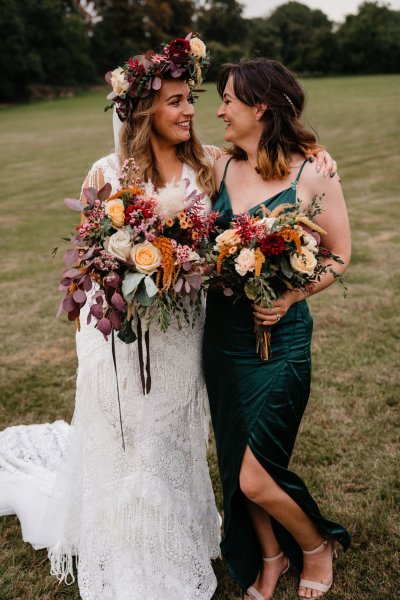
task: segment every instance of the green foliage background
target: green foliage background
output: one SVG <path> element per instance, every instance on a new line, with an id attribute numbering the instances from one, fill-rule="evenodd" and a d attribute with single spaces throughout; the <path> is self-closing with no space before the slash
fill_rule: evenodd
<path id="1" fill-rule="evenodd" d="M 363 2 L 356 15 L 349 15 L 342 24 L 336 25 L 320 10 L 311 9 L 302 3 L 290 1 L 280 6 L 264 18 L 244 19 L 242 4 L 236 0 L 94 0 L 89 11 L 84 0 L 0 0 L 0 101 L 11 102 L 22 99 L 67 94 L 77 87 L 86 87 L 102 81 L 105 73 L 123 63 L 129 57 L 177 36 L 182 36 L 192 30 L 200 32 L 215 59 L 208 75 L 209 80 L 215 78 L 218 66 L 224 62 L 236 61 L 245 56 L 261 55 L 276 59 L 301 74 L 329 74 L 398 73 L 400 69 L 400 12 L 377 2 Z"/>

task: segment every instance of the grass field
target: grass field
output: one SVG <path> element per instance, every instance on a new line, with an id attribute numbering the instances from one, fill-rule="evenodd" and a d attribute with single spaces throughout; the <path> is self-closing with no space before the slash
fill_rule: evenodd
<path id="1" fill-rule="evenodd" d="M 349 273 L 350 293 L 345 301 L 336 285 L 309 301 L 316 322 L 313 349 L 314 370 L 312 394 L 293 457 L 292 468 L 305 479 L 326 515 L 343 523 L 352 531 L 354 542 L 351 550 L 336 561 L 335 586 L 328 597 L 340 600 L 395 600 L 399 589 L 399 474 L 395 448 L 399 438 L 400 268 L 398 164 L 395 159 L 400 134 L 398 104 L 400 81 L 398 76 L 310 79 L 304 82 L 310 98 L 307 117 L 339 164 L 353 230 L 353 259 Z M 59 300 L 57 289 L 61 260 L 51 257 L 51 250 L 71 228 L 76 217 L 63 207 L 63 197 L 78 195 L 81 182 L 92 162 L 112 149 L 111 116 L 103 114 L 104 92 L 92 92 L 76 98 L 0 109 L 1 235 L 1 307 L 0 428 L 15 424 L 70 419 L 73 411 L 75 367 L 73 325 L 54 318 Z M 14 517 L 0 519 L 0 600 L 75 600 L 80 597 L 76 586 L 60 586 L 49 574 L 45 551 L 35 552 L 21 541 L 18 523 Z M 214 116 L 218 99 L 213 88 L 197 102 L 198 128 L 204 141 L 221 145 L 224 131 Z M 220 560 L 215 565 L 220 582 L 214 600 L 235 600 L 241 596 Z M 276 595 L 277 600 L 295 598 L 296 579 L 294 574 L 282 581 Z M 210 452 L 210 465 L 219 504 L 221 499 L 214 453 Z"/>

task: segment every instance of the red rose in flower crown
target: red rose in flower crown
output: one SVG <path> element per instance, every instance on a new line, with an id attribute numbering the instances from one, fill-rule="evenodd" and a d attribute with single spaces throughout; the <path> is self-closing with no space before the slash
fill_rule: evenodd
<path id="1" fill-rule="evenodd" d="M 151 93 L 160 89 L 163 79 L 171 78 L 185 80 L 192 89 L 195 85 L 200 86 L 205 72 L 210 64 L 210 57 L 205 45 L 197 34 L 190 33 L 186 38 L 176 38 L 163 45 L 159 52 L 151 50 L 140 56 L 130 57 L 124 65 L 108 72 L 105 77 L 106 81 L 114 88 L 107 98 L 113 101 L 105 110 L 116 106 L 117 113 L 121 121 L 127 120 L 135 109 L 139 98 L 146 97 Z"/>

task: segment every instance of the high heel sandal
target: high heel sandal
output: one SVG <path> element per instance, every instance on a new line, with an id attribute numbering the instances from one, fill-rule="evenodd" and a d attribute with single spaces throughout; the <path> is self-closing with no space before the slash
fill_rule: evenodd
<path id="1" fill-rule="evenodd" d="M 265 600 L 264 596 L 257 590 L 256 590 L 254 586 L 252 586 L 247 589 L 247 593 L 251 596 L 256 600 Z M 284 556 L 284 552 L 282 550 L 282 552 L 275 556 L 270 558 L 267 558 L 263 557 L 262 560 L 267 563 L 270 563 L 275 561 L 283 557 Z M 283 575 L 289 570 L 290 566 L 290 561 L 288 557 L 287 559 L 287 565 L 282 571 L 279 576 L 279 578 Z"/>
<path id="2" fill-rule="evenodd" d="M 299 588 L 301 587 L 322 592 L 322 595 L 324 595 L 328 592 L 331 587 L 333 583 L 333 576 L 329 584 L 325 584 L 313 581 L 312 580 L 300 579 Z M 304 555 L 311 555 L 316 554 L 324 550 L 329 542 L 326 538 L 318 547 L 312 550 L 308 551 L 302 550 Z M 335 548 L 333 543 L 332 546 L 332 559 L 335 552 Z M 300 598 L 304 598 L 304 596 L 299 596 Z M 319 596 L 320 599 L 323 596 Z"/>

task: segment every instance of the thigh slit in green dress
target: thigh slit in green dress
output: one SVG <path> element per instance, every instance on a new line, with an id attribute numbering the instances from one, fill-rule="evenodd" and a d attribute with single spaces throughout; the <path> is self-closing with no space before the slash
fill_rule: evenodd
<path id="1" fill-rule="evenodd" d="M 273 326 L 271 341 L 272 355 L 268 361 L 262 361 L 256 351 L 253 316 L 250 301 L 242 300 L 235 303 L 220 292 L 212 291 L 208 294 L 203 349 L 203 360 L 217 450 L 224 500 L 224 534 L 221 549 L 233 575 L 244 589 L 253 584 L 261 567 L 261 550 L 246 505 L 246 500 L 239 487 L 239 473 L 245 450 L 248 446 L 260 464 L 278 484 L 303 510 L 317 525 L 324 534 L 340 542 L 345 549 L 350 545 L 350 536 L 342 526 L 324 518 L 302 480 L 288 468 L 299 425 L 308 400 L 310 388 L 312 319 L 306 301 L 294 304 L 278 324 Z M 302 552 L 290 533 L 272 519 L 275 532 L 284 551 L 300 569 Z M 218 225 L 226 229 L 234 216 L 225 183 L 225 177 L 228 161 L 214 208 L 220 213 Z M 270 210 L 281 204 L 295 204 L 297 183 L 304 164 L 292 186 L 262 203 Z M 261 204 L 249 211 L 254 215 Z"/>

